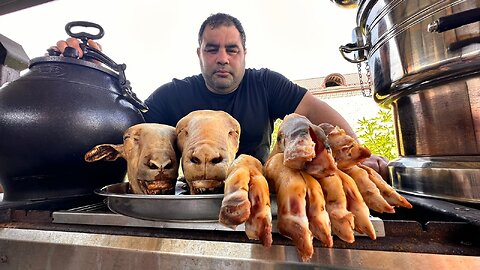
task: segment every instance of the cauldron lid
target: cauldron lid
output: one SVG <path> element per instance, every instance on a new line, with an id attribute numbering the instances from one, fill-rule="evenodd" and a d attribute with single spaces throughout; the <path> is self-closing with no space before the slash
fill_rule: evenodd
<path id="1" fill-rule="evenodd" d="M 38 57 L 31 59 L 29 64 L 29 68 L 32 68 L 33 66 L 48 63 L 50 64 L 55 63 L 71 64 L 85 67 L 95 69 L 108 74 L 115 77 L 116 78 L 118 78 L 118 73 L 109 68 L 105 67 L 105 66 L 94 63 L 90 61 L 86 61 L 86 60 L 67 57 L 61 56 L 44 56 L 42 57 Z"/>
<path id="2" fill-rule="evenodd" d="M 118 64 L 102 52 L 88 45 L 88 40 L 94 40 L 103 37 L 104 31 L 100 25 L 91 22 L 83 21 L 75 21 L 68 23 L 65 27 L 66 31 L 71 37 L 79 39 L 83 42 L 78 45 L 83 52 L 82 59 L 78 59 L 78 54 L 77 50 L 71 47 L 66 47 L 63 53 L 65 56 L 59 56 L 59 52 L 52 49 L 47 49 L 49 56 L 32 59 L 30 63 L 30 68 L 38 64 L 50 62 L 65 63 L 77 65 L 95 69 L 106 73 L 115 76 L 118 80 L 123 96 L 136 107 L 143 112 L 147 112 L 148 108 L 136 95 L 132 90 L 130 84 L 125 75 L 126 64 Z M 99 34 L 92 34 L 84 32 L 76 33 L 72 33 L 72 28 L 77 26 L 86 27 L 92 27 L 99 30 Z M 104 68 L 109 66 L 110 70 Z M 91 62 L 91 60 L 96 61 L 96 62 Z M 98 62 L 102 64 L 96 64 Z"/>

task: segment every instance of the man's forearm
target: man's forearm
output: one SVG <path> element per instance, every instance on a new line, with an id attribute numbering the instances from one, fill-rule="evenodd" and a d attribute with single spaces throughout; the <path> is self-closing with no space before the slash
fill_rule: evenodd
<path id="1" fill-rule="evenodd" d="M 306 116 L 313 124 L 317 125 L 323 123 L 328 123 L 335 126 L 338 126 L 344 130 L 349 135 L 353 138 L 358 141 L 358 138 L 350 125 L 344 117 L 334 109 L 326 103 L 313 96 L 313 95 L 307 92 L 302 100 L 298 106 L 295 112 L 296 113 Z"/>

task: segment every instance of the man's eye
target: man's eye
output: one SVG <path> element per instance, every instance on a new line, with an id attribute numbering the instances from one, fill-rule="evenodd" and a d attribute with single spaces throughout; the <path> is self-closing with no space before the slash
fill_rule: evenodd
<path id="1" fill-rule="evenodd" d="M 206 49 L 205 51 L 208 53 L 213 53 L 211 54 L 216 53 L 219 51 L 216 49 Z"/>
<path id="2" fill-rule="evenodd" d="M 226 51 L 230 54 L 238 54 L 239 53 L 239 49 L 229 49 Z"/>

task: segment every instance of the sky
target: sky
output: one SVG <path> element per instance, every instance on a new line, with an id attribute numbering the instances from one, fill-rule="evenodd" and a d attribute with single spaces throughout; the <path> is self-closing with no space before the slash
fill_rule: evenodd
<path id="1" fill-rule="evenodd" d="M 268 68 L 281 73 L 291 80 L 295 80 L 322 77 L 332 73 L 357 73 L 356 65 L 344 60 L 337 48 L 352 41 L 351 33 L 356 24 L 357 10 L 340 8 L 328 0 L 243 0 L 239 1 L 211 0 L 173 0 L 169 1 L 155 0 L 58 0 L 0 16 L 0 33 L 23 46 L 25 51 L 30 58 L 43 56 L 48 48 L 59 40 L 66 39 L 65 25 L 71 21 L 88 21 L 96 23 L 103 27 L 105 34 L 99 41 L 103 48 L 103 52 L 117 63 L 127 64 L 126 77 L 131 83 L 133 90 L 142 101 L 159 86 L 170 81 L 174 78 L 181 78 L 200 73 L 199 61 L 196 54 L 198 30 L 202 22 L 211 14 L 219 12 L 227 13 L 236 17 L 241 21 L 246 33 L 246 66 L 250 68 Z"/>

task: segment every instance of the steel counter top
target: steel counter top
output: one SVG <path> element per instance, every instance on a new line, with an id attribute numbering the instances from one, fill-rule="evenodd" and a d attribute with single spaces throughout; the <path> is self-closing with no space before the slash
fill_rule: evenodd
<path id="1" fill-rule="evenodd" d="M 480 257 L 400 252 L 395 252 L 326 248 L 315 248 L 315 252 L 310 262 L 299 262 L 295 247 L 290 246 L 275 245 L 268 249 L 258 244 L 176 239 L 88 233 L 6 228 L 0 228 L 0 269 L 157 269 L 317 269 L 321 268 L 350 269 L 480 269 Z"/>

